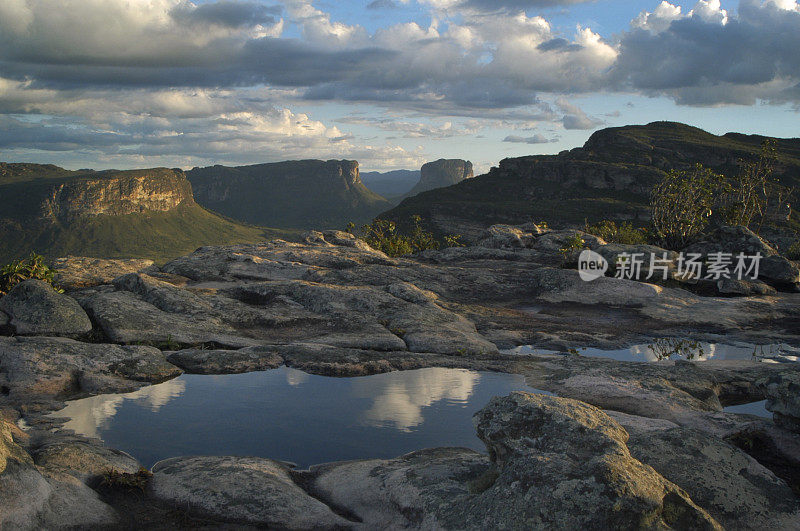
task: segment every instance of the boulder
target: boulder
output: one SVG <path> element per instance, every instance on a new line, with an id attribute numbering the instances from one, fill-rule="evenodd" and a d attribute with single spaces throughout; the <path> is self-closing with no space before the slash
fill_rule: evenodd
<path id="1" fill-rule="evenodd" d="M 57 293 L 50 284 L 40 280 L 27 280 L 18 284 L 6 295 L 0 299 L 0 307 L 10 318 L 9 323 L 17 335 L 68 336 L 77 336 L 87 333 L 92 330 L 92 324 L 88 316 L 75 299 L 65 295 Z"/>
<path id="2" fill-rule="evenodd" d="M 118 521 L 114 511 L 99 499 L 95 492 L 73 477 L 68 475 L 37 468 L 28 454 L 16 443 L 11 435 L 11 427 L 5 420 L 0 420 L 0 529 L 28 530 L 66 528 L 93 528 L 113 525 Z"/>
<path id="3" fill-rule="evenodd" d="M 735 278 L 727 279 L 722 278 L 716 282 L 716 287 L 719 294 L 726 295 L 744 296 L 765 295 L 775 295 L 778 291 L 771 286 L 759 280 L 748 280 L 744 279 L 740 280 Z"/>
<path id="4" fill-rule="evenodd" d="M 63 258 L 59 258 L 54 261 L 53 267 L 56 271 L 56 280 L 59 286 L 67 290 L 72 290 L 101 285 L 111 283 L 116 278 L 125 274 L 139 272 L 153 272 L 157 269 L 151 259 L 107 259 L 69 256 Z"/>
<path id="5" fill-rule="evenodd" d="M 17 402 L 27 402 L 36 397 L 66 398 L 81 394 L 95 394 L 134 391 L 146 383 L 160 382 L 179 375 L 181 371 L 166 361 L 162 353 L 156 348 L 144 346 L 124 346 L 105 344 L 88 344 L 65 338 L 31 337 L 0 338 L 0 380 L 7 391 L 8 398 Z"/>
<path id="6" fill-rule="evenodd" d="M 279 367 L 283 364 L 283 358 L 275 353 L 274 349 L 266 347 L 247 347 L 236 350 L 220 350 L 186 349 L 170 353 L 167 357 L 168 361 L 189 373 L 198 374 L 230 374 L 257 371 L 262 371 Z"/>
<path id="7" fill-rule="evenodd" d="M 473 417 L 478 435 L 488 448 L 491 459 L 498 469 L 498 475 L 493 484 L 463 508 L 463 520 L 476 527 L 601 529 L 618 528 L 672 528 L 721 529 L 720 525 L 703 509 L 697 506 L 684 491 L 632 456 L 627 446 L 628 434 L 619 424 L 599 409 L 578 401 L 536 394 L 516 392 L 506 397 L 495 398 Z"/>
<path id="8" fill-rule="evenodd" d="M 652 467 L 665 478 L 683 488 L 695 502 L 703 507 L 724 527 L 734 529 L 790 529 L 800 520 L 800 504 L 789 486 L 757 461 L 737 448 L 721 439 L 695 430 L 675 426 L 644 429 L 627 415 L 613 417 L 620 422 L 631 435 L 627 444 L 633 457 Z"/>
<path id="9" fill-rule="evenodd" d="M 293 481 L 291 472 L 284 464 L 268 459 L 240 457 L 180 457 L 161 461 L 154 466 L 150 489 L 150 496 L 171 505 L 185 507 L 191 513 L 233 523 L 246 524 L 284 529 L 326 529 L 351 527 L 351 522 L 336 514 L 325 504 L 310 496 Z"/>
<path id="10" fill-rule="evenodd" d="M 141 466 L 136 459 L 122 451 L 105 447 L 100 441 L 77 436 L 59 435 L 50 438 L 32 451 L 33 460 L 37 466 L 50 470 L 54 470 L 68 474 L 86 483 L 97 478 L 109 470 L 113 470 L 123 473 L 136 473 Z"/>
<path id="11" fill-rule="evenodd" d="M 627 306 L 641 306 L 649 303 L 663 292 L 663 288 L 654 284 L 610 277 L 601 277 L 589 282 L 582 280 L 576 270 L 543 267 L 538 269 L 531 274 L 533 283 L 539 299 L 546 302 L 555 303 L 570 302 L 584 304 L 597 304 Z"/>
<path id="12" fill-rule="evenodd" d="M 309 474 L 313 479 L 312 487 L 314 492 L 329 505 L 341 508 L 361 520 L 366 529 L 463 529 L 464 523 L 457 514 L 474 493 L 479 492 L 494 480 L 494 468 L 487 457 L 472 450 L 460 448 L 435 448 L 410 453 L 395 459 L 378 459 L 331 463 L 312 467 Z"/>
<path id="13" fill-rule="evenodd" d="M 508 225 L 497 224 L 488 228 L 485 233 L 477 243 L 476 246 L 494 249 L 515 249 L 530 248 L 535 240 L 535 236 L 538 236 L 541 232 L 537 226 L 534 232 L 523 230 L 519 227 Z"/>
<path id="14" fill-rule="evenodd" d="M 781 289 L 794 289 L 796 284 L 800 282 L 800 267 L 780 255 L 765 241 L 746 227 L 740 226 L 722 226 L 713 231 L 704 240 L 688 246 L 682 252 L 687 253 L 697 253 L 705 256 L 716 252 L 730 253 L 735 256 L 741 252 L 746 256 L 753 256 L 760 252 L 762 258 L 759 265 L 758 278 Z"/>
<path id="15" fill-rule="evenodd" d="M 767 398 L 766 408 L 772 412 L 776 423 L 793 432 L 800 433 L 800 372 L 782 372 L 771 375 L 761 380 L 757 384 Z"/>

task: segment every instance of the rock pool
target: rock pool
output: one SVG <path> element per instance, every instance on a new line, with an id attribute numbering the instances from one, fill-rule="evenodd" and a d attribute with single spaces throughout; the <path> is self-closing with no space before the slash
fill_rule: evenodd
<path id="1" fill-rule="evenodd" d="M 526 385 L 520 375 L 440 368 L 430 368 L 350 378 L 336 378 L 313 375 L 285 367 L 270 371 L 218 376 L 186 375 L 127 394 L 101 395 L 73 401 L 52 416 L 70 418 L 64 427 L 85 435 L 99 437 L 111 447 L 127 451 L 147 467 L 164 458 L 186 455 L 227 455 L 256 456 L 288 461 L 303 467 L 313 464 L 339 460 L 394 457 L 421 448 L 443 446 L 459 446 L 486 451 L 476 434 L 470 418 L 494 396 L 505 395 L 515 390 L 537 391 Z"/>

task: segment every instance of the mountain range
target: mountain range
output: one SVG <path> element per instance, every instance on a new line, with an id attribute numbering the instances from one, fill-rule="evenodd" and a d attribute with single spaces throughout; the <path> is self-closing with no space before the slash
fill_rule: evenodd
<path id="1" fill-rule="evenodd" d="M 800 139 L 783 139 L 733 133 L 718 136 L 697 128 L 674 122 L 655 122 L 647 125 L 610 128 L 598 131 L 591 136 L 584 146 L 554 155 L 529 156 L 504 159 L 488 173 L 447 187 L 424 192 L 405 199 L 396 207 L 379 217 L 396 221 L 401 226 L 407 225 L 413 215 L 419 215 L 430 229 L 439 234 L 459 234 L 468 239 L 479 235 L 484 228 L 495 223 L 517 223 L 545 221 L 552 226 L 578 226 L 606 219 L 644 225 L 649 221 L 649 195 L 652 188 L 671 169 L 688 169 L 699 163 L 718 172 L 729 175 L 737 171 L 740 159 L 751 160 L 757 157 L 765 140 L 774 140 L 777 153 L 775 176 L 789 187 L 800 185 Z"/>

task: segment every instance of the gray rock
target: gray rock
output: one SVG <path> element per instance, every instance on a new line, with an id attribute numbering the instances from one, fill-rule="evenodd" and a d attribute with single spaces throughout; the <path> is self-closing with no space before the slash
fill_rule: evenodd
<path id="1" fill-rule="evenodd" d="M 95 492 L 70 475 L 37 468 L 30 456 L 13 440 L 10 424 L 0 419 L 0 509 L 0 527 L 4 529 L 29 530 L 80 527 L 87 528 L 112 525 L 116 523 L 117 517 L 114 511 L 100 500 Z"/>
<path id="2" fill-rule="evenodd" d="M 122 451 L 105 447 L 97 440 L 92 440 L 77 436 L 60 435 L 52 437 L 43 444 L 32 451 L 33 460 L 37 466 L 53 471 L 62 472 L 71 475 L 84 482 L 97 478 L 109 470 L 125 473 L 134 473 L 138 471 L 141 465 L 130 455 Z"/>
<path id="3" fill-rule="evenodd" d="M 69 256 L 63 258 L 59 258 L 54 261 L 53 267 L 56 271 L 56 280 L 59 286 L 67 290 L 72 290 L 112 283 L 111 282 L 116 278 L 125 274 L 140 272 L 152 272 L 156 269 L 152 260 L 144 259 L 107 259 Z"/>
<path id="4" fill-rule="evenodd" d="M 0 307 L 10 318 L 10 325 L 18 335 L 73 336 L 84 334 L 92 330 L 92 324 L 85 312 L 73 298 L 57 293 L 50 284 L 39 280 L 27 280 L 18 284 L 6 295 L 0 299 Z"/>
<path id="5" fill-rule="evenodd" d="M 224 374 L 241 373 L 255 371 L 262 371 L 276 368 L 282 365 L 284 359 L 275 353 L 274 349 L 266 347 L 248 347 L 237 350 L 218 350 L 186 349 L 171 353 L 167 357 L 168 361 L 189 373 L 200 374 Z"/>
<path id="6" fill-rule="evenodd" d="M 730 279 L 722 279 L 718 280 L 716 286 L 719 293 L 725 295 L 749 296 L 756 295 L 774 295 L 778 292 L 773 287 L 759 280 L 741 280 L 732 278 Z"/>
<path id="7" fill-rule="evenodd" d="M 766 408 L 773 413 L 775 423 L 800 434 L 800 372 L 783 372 L 766 377 L 758 382 L 758 386 L 767 398 Z"/>
<path id="8" fill-rule="evenodd" d="M 737 448 L 719 438 L 690 429 L 678 427 L 644 430 L 629 421 L 630 417 L 615 417 L 631 434 L 627 444 L 633 457 L 651 466 L 662 476 L 683 488 L 695 502 L 704 508 L 719 522 L 727 528 L 760 530 L 769 528 L 790 529 L 800 520 L 800 504 L 791 489 L 768 469 Z"/>
<path id="9" fill-rule="evenodd" d="M 736 254 L 743 253 L 747 256 L 753 256 L 758 252 L 763 257 L 760 262 L 758 279 L 773 284 L 782 289 L 800 283 L 800 268 L 782 256 L 766 242 L 748 228 L 740 226 L 724 226 L 717 229 L 703 241 L 691 245 L 684 249 L 684 253 L 698 253 L 706 256 L 711 253 L 722 252 Z"/>
<path id="10" fill-rule="evenodd" d="M 234 523 L 252 524 L 287 529 L 349 528 L 353 523 L 335 514 L 326 504 L 310 496 L 293 481 L 290 470 L 283 464 L 267 459 L 239 457 L 182 457 L 161 461 L 154 466 L 150 490 L 150 495 L 159 500 L 186 508 L 192 513 Z"/>
<path id="11" fill-rule="evenodd" d="M 362 460 L 328 464 L 312 467 L 309 474 L 313 479 L 313 491 L 330 505 L 342 508 L 360 519 L 365 529 L 436 529 L 459 528 L 464 522 L 452 517 L 472 496 L 494 480 L 494 468 L 487 457 L 474 451 L 460 448 L 435 448 L 411 453 L 395 459 L 383 460 Z"/>
<path id="12" fill-rule="evenodd" d="M 525 231 L 519 227 L 508 225 L 493 225 L 487 229 L 485 235 L 475 244 L 479 247 L 498 249 L 517 249 L 530 248 L 536 239 L 534 238 L 543 232 L 537 227 L 531 231 Z"/>
<path id="13" fill-rule="evenodd" d="M 474 417 L 479 438 L 486 444 L 499 475 L 493 484 L 463 507 L 464 522 L 480 528 L 579 528 L 594 529 L 647 527 L 668 528 L 721 529 L 718 523 L 704 510 L 696 505 L 684 491 L 659 475 L 655 470 L 632 457 L 626 445 L 628 434 L 619 424 L 597 408 L 574 400 L 517 392 L 507 397 L 495 398 Z"/>
<path id="14" fill-rule="evenodd" d="M 0 382 L 8 389 L 8 398 L 16 402 L 26 403 L 36 397 L 67 397 L 83 394 L 94 394 L 131 391 L 139 388 L 146 382 L 150 383 L 163 381 L 179 375 L 181 371 L 166 361 L 162 353 L 153 347 L 139 346 L 123 346 L 104 344 L 87 344 L 64 338 L 13 337 L 0 339 Z"/>
<path id="15" fill-rule="evenodd" d="M 574 270 L 544 267 L 538 269 L 531 274 L 540 300 L 552 303 L 558 303 L 571 302 L 583 304 L 598 304 L 622 306 L 642 306 L 650 303 L 662 293 L 663 288 L 655 285 L 637 281 L 610 277 L 601 277 L 590 282 L 583 281 L 580 277 L 578 272 Z"/>

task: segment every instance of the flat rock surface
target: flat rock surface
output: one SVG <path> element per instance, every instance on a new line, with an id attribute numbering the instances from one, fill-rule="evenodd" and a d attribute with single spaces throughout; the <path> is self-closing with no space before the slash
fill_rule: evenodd
<path id="1" fill-rule="evenodd" d="M 78 336 L 92 330 L 92 324 L 85 312 L 75 300 L 69 296 L 57 293 L 50 284 L 40 280 L 26 280 L 18 284 L 0 299 L 0 308 L 9 318 L 9 324 L 17 335 L 65 336 Z"/>
<path id="2" fill-rule="evenodd" d="M 157 463 L 153 468 L 154 475 L 150 487 L 150 496 L 176 505 L 187 506 L 189 510 L 233 522 L 291 529 L 349 528 L 352 523 L 336 514 L 325 504 L 310 496 L 293 481 L 289 470 L 285 465 L 268 459 L 227 457 L 187 457 L 170 459 Z"/>

